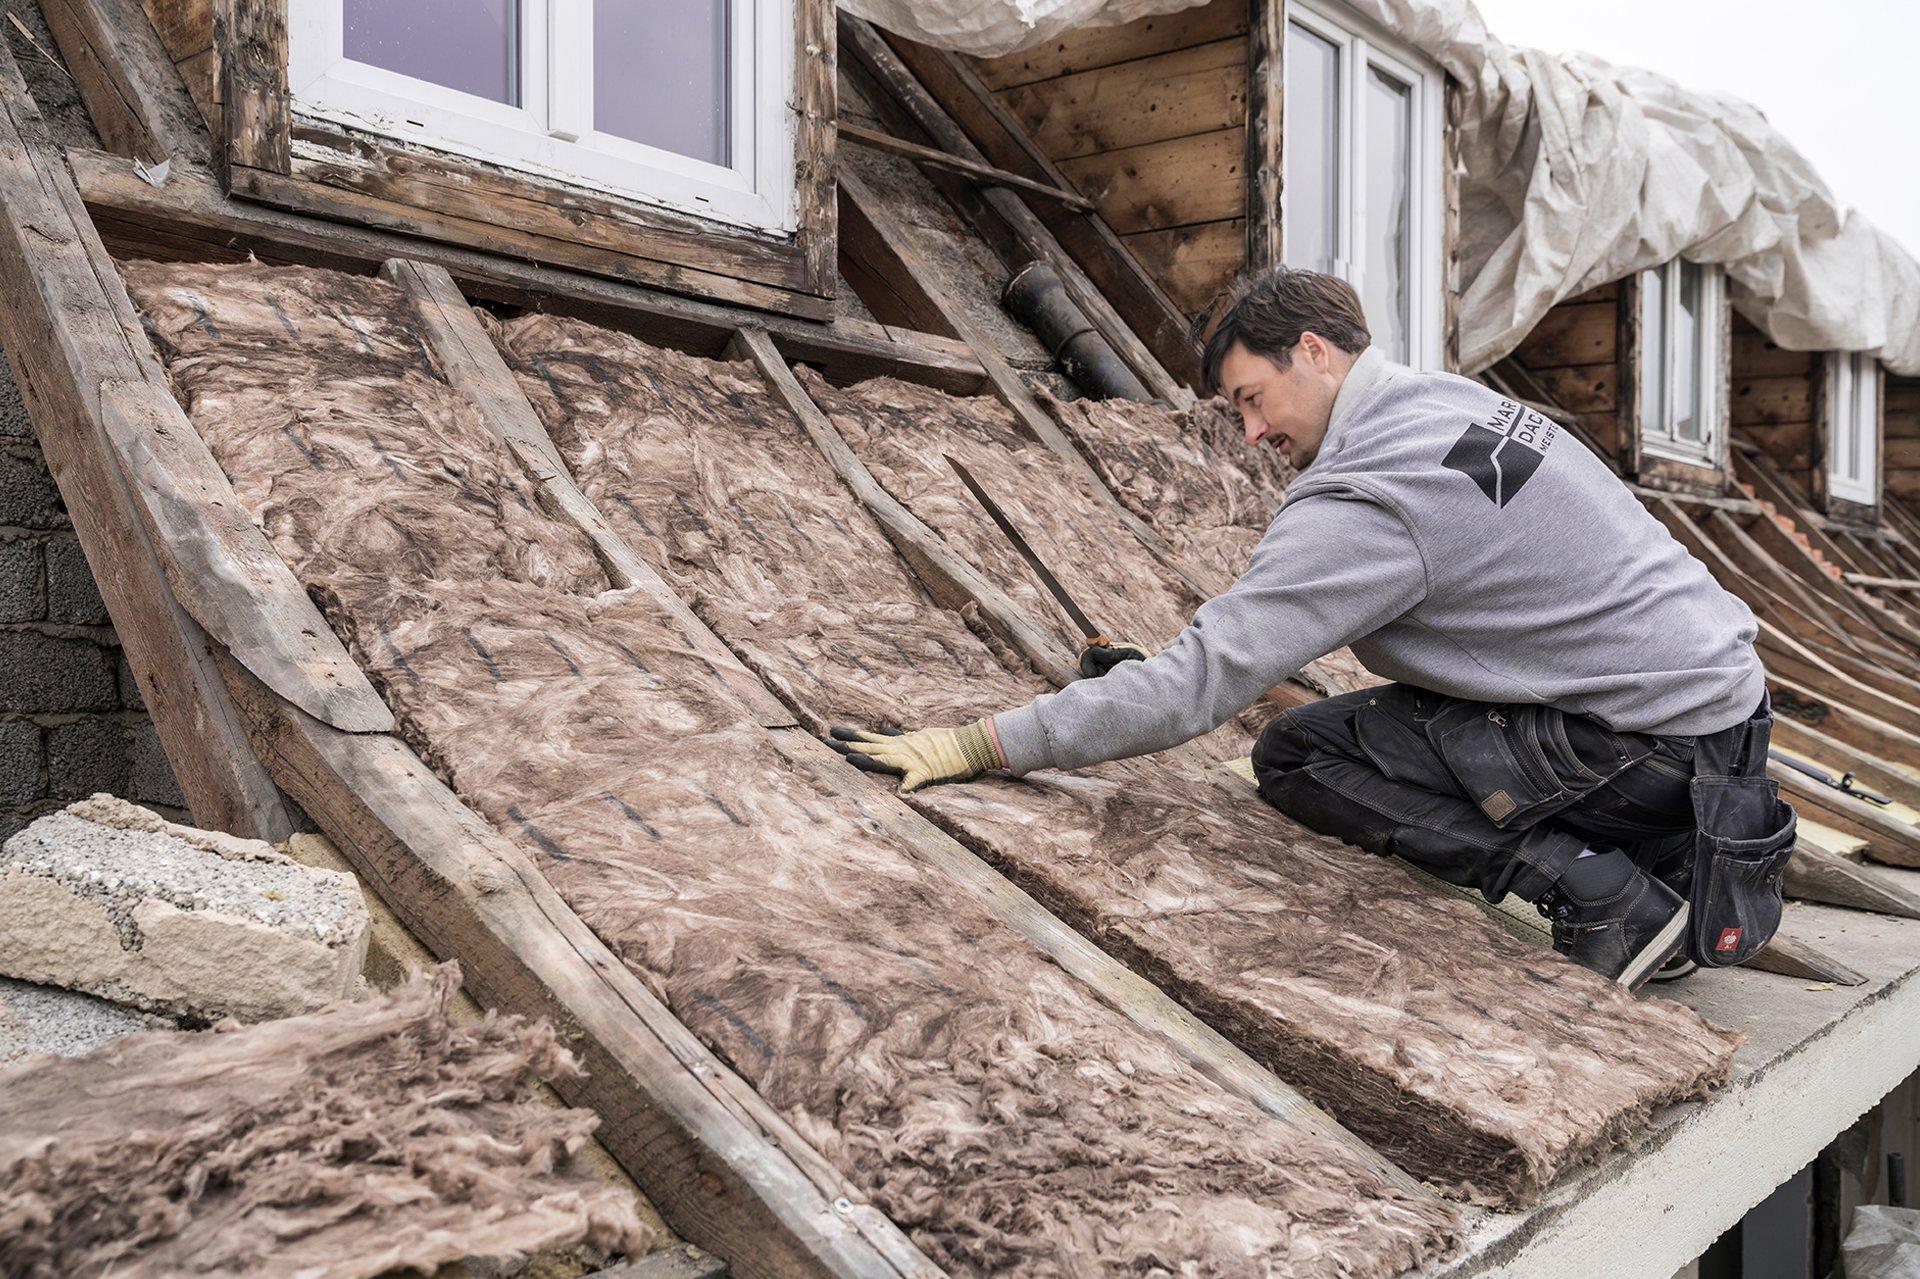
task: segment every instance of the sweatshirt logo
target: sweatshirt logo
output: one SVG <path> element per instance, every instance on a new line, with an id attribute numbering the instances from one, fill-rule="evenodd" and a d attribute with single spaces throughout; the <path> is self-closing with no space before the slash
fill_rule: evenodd
<path id="1" fill-rule="evenodd" d="M 1556 439 L 1560 429 L 1543 415 L 1504 398 L 1488 422 L 1469 425 L 1442 461 L 1443 466 L 1469 476 L 1495 505 L 1505 507 L 1539 468 L 1546 451 Z"/>

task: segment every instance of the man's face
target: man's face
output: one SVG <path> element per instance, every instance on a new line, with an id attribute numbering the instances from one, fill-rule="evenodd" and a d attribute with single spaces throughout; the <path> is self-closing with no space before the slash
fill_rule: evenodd
<path id="1" fill-rule="evenodd" d="M 1303 469 L 1315 459 L 1325 439 L 1336 394 L 1354 358 L 1309 331 L 1293 346 L 1290 363 L 1285 368 L 1237 343 L 1230 347 L 1221 363 L 1221 392 L 1241 416 L 1249 445 L 1265 444 L 1279 449 L 1293 467 Z"/>

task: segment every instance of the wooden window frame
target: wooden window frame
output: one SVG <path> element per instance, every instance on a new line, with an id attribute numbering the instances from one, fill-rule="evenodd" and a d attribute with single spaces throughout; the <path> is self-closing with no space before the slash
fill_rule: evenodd
<path id="1" fill-rule="evenodd" d="M 1622 440 L 1630 441 L 1629 469 L 1642 483 L 1684 491 L 1720 492 L 1729 473 L 1731 376 L 1731 306 L 1723 269 L 1714 264 L 1695 264 L 1700 268 L 1705 303 L 1699 332 L 1713 344 L 1701 381 L 1711 380 L 1712 405 L 1702 412 L 1708 436 L 1697 446 L 1665 434 L 1650 435 L 1642 421 L 1641 407 L 1649 393 L 1647 350 L 1648 337 L 1641 322 L 1642 282 L 1648 271 L 1637 272 L 1623 280 L 1620 295 L 1620 361 L 1619 423 Z M 1681 258 L 1648 270 L 1672 273 L 1663 292 L 1665 305 L 1664 334 L 1672 334 L 1678 303 L 1677 279 Z M 1673 393 L 1672 361 L 1663 361 L 1664 378 L 1657 392 L 1669 401 Z"/>
<path id="2" fill-rule="evenodd" d="M 223 181 L 230 194 L 281 208 L 367 225 L 704 298 L 814 319 L 831 319 L 835 223 L 834 191 L 835 35 L 833 0 L 793 0 L 793 80 L 778 110 L 790 120 L 792 188 L 790 230 L 773 231 L 728 224 L 548 174 L 534 173 L 311 114 L 297 107 L 289 90 L 289 0 L 216 0 L 215 37 L 222 77 L 219 153 Z"/>
<path id="3" fill-rule="evenodd" d="M 1884 480 L 1885 373 L 1879 359 L 1864 352 L 1829 351 L 1817 366 L 1815 432 L 1820 454 L 1813 471 L 1818 478 L 1820 503 L 1829 514 L 1866 523 L 1875 522 Z M 1874 395 L 1874 419 L 1870 425 L 1869 471 L 1865 478 L 1843 477 L 1834 470 L 1841 430 L 1861 428 L 1852 412 L 1850 393 L 1861 373 L 1854 364 L 1863 364 L 1870 368 Z"/>
<path id="4" fill-rule="evenodd" d="M 1294 23 L 1338 46 L 1343 93 L 1338 148 L 1342 159 L 1339 197 L 1338 262 L 1336 273 L 1356 284 L 1364 214 L 1360 159 L 1364 153 L 1365 70 L 1372 64 L 1410 85 L 1414 117 L 1409 160 L 1414 188 L 1410 203 L 1409 364 L 1422 369 L 1442 369 L 1447 361 L 1446 264 L 1446 159 L 1448 154 L 1444 71 L 1428 58 L 1335 0 L 1285 0 L 1283 15 L 1275 25 L 1279 49 L 1277 57 L 1284 69 L 1287 24 Z M 1276 248 L 1284 243 L 1284 188 L 1281 229 L 1271 234 Z"/>

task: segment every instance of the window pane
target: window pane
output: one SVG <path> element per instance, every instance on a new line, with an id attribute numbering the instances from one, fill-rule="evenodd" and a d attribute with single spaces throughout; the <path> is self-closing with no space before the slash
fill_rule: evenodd
<path id="1" fill-rule="evenodd" d="M 1640 423 L 1643 433 L 1665 434 L 1667 425 L 1665 404 L 1667 341 L 1665 318 L 1665 275 L 1660 269 L 1643 271 L 1640 277 L 1640 335 L 1641 350 Z"/>
<path id="2" fill-rule="evenodd" d="M 1672 347 L 1675 415 L 1673 434 L 1676 439 L 1696 443 L 1704 439 L 1704 425 L 1699 403 L 1701 390 L 1707 383 L 1706 370 L 1701 367 L 1704 343 L 1701 310 L 1701 270 L 1695 263 L 1678 263 L 1679 288 Z"/>
<path id="3" fill-rule="evenodd" d="M 1874 359 L 1856 353 L 1852 358 L 1854 411 L 1853 416 L 1851 475 L 1865 483 L 1873 481 L 1876 432 L 1879 413 L 1877 401 L 1877 382 Z"/>
<path id="4" fill-rule="evenodd" d="M 1409 86 L 1369 66 L 1366 87 L 1365 224 L 1361 268 L 1361 297 L 1374 341 L 1394 359 L 1410 361 L 1412 93 Z"/>
<path id="5" fill-rule="evenodd" d="M 1285 143 L 1283 150 L 1283 255 L 1287 264 L 1330 273 L 1339 254 L 1338 220 L 1340 173 L 1338 139 L 1341 125 L 1339 47 L 1294 23 L 1288 23 L 1286 62 Z"/>
<path id="6" fill-rule="evenodd" d="M 509 105 L 520 105 L 518 50 L 518 0 L 344 0 L 343 54 L 349 59 Z"/>
<path id="7" fill-rule="evenodd" d="M 598 131 L 719 165 L 731 165 L 728 0 L 594 0 L 594 126 Z"/>

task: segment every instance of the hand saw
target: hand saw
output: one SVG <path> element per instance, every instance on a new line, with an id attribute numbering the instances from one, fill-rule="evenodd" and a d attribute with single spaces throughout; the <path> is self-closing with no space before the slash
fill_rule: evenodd
<path id="1" fill-rule="evenodd" d="M 1055 576 L 1045 565 L 997 504 L 983 489 L 961 462 L 947 454 L 946 460 L 972 495 L 980 504 L 1001 532 L 1034 572 L 1042 585 L 1060 606 L 1071 622 L 1079 629 L 1088 648 L 1106 648 L 1110 641 L 1075 603 Z"/>

